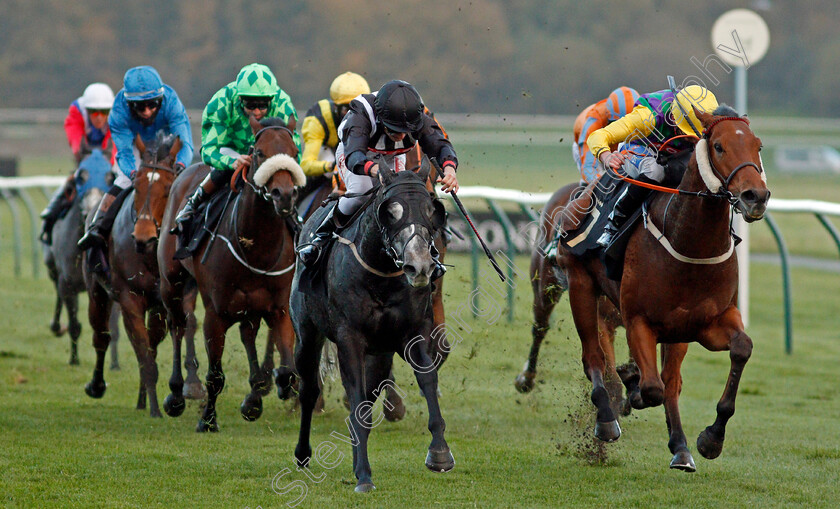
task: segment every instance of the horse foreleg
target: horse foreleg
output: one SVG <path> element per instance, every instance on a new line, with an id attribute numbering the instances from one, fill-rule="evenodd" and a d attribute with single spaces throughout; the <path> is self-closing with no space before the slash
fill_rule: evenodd
<path id="1" fill-rule="evenodd" d="M 59 295 L 61 295 L 67 310 L 68 320 L 68 330 L 71 342 L 71 355 L 69 363 L 74 366 L 79 364 L 78 349 L 78 339 L 81 334 L 82 326 L 78 319 L 78 296 L 75 290 L 64 277 L 59 277 L 58 286 Z"/>
<path id="2" fill-rule="evenodd" d="M 263 357 L 261 368 L 263 375 L 266 379 L 270 380 L 273 375 L 274 369 L 274 356 L 275 348 L 274 344 L 275 340 L 272 337 L 273 328 L 269 324 L 269 339 L 266 343 L 265 351 Z M 270 391 L 270 385 L 267 385 L 261 390 L 260 395 L 265 397 Z M 278 385 L 278 398 L 280 394 Z"/>
<path id="3" fill-rule="evenodd" d="M 280 363 L 277 368 L 273 370 L 274 379 L 277 389 L 278 399 L 285 400 L 290 398 L 294 391 L 295 374 L 296 370 L 295 361 L 293 350 L 295 343 L 295 331 L 289 314 L 288 307 L 280 311 L 279 315 L 273 318 L 270 327 L 269 339 L 279 353 L 280 357 Z"/>
<path id="4" fill-rule="evenodd" d="M 153 310 L 148 310 L 147 329 L 147 335 L 149 342 L 149 350 L 148 383 L 147 389 L 150 405 L 153 412 L 157 409 L 156 414 L 160 415 L 156 390 L 159 373 L 156 361 L 158 351 L 158 347 L 165 337 L 167 332 L 166 313 L 162 306 L 157 305 Z"/>
<path id="5" fill-rule="evenodd" d="M 205 318 L 203 327 L 208 358 L 208 370 L 206 378 L 207 403 L 197 425 L 196 431 L 201 432 L 211 431 L 215 432 L 219 431 L 215 406 L 217 398 L 225 386 L 225 377 L 222 367 L 222 360 L 225 342 L 225 334 L 230 325 L 219 316 L 212 307 L 208 306 L 205 310 Z"/>
<path id="6" fill-rule="evenodd" d="M 157 368 L 145 322 L 145 303 L 141 302 L 142 298 L 135 297 L 128 291 L 124 291 L 128 296 L 119 300 L 122 310 L 124 326 L 136 356 L 139 365 L 140 381 L 138 393 L 137 409 L 146 409 L 146 395 L 151 395 L 149 408 L 151 417 L 162 417 L 157 402 L 155 385 L 158 377 Z"/>
<path id="7" fill-rule="evenodd" d="M 604 354 L 606 366 L 605 369 L 605 386 L 610 398 L 610 403 L 614 413 L 619 415 L 623 412 L 625 404 L 623 396 L 623 385 L 616 368 L 614 341 L 617 322 L 609 316 L 610 310 L 614 312 L 614 308 L 610 302 L 604 297 L 600 297 L 598 304 L 598 327 L 599 343 Z"/>
<path id="8" fill-rule="evenodd" d="M 515 386 L 519 392 L 530 392 L 534 387 L 537 370 L 537 363 L 540 347 L 549 329 L 549 320 L 555 306 L 563 292 L 557 285 L 557 281 L 552 272 L 551 266 L 540 256 L 538 272 L 532 269 L 532 286 L 534 297 L 532 309 L 533 309 L 534 321 L 532 327 L 532 343 L 528 359 L 523 370 L 517 377 L 515 381 Z"/>
<path id="9" fill-rule="evenodd" d="M 300 383 L 300 393 L 301 417 L 298 443 L 295 449 L 295 457 L 299 466 L 306 466 L 311 459 L 312 451 L 310 443 L 311 425 L 312 414 L 321 391 L 318 376 L 321 355 L 324 339 L 317 331 L 314 325 L 310 322 L 304 322 L 299 331 L 295 353 L 295 361 L 301 378 Z"/>
<path id="10" fill-rule="evenodd" d="M 362 419 L 366 414 L 369 418 L 372 403 L 363 406 L 366 391 L 365 360 L 364 349 L 365 337 L 344 331 L 337 344 L 339 355 L 339 365 L 345 390 L 350 400 L 351 410 L 348 422 L 349 430 L 351 437 L 357 439 L 353 449 L 353 462 L 354 474 L 357 479 L 356 492 L 368 492 L 375 488 L 372 480 L 370 463 L 368 457 L 368 439 L 371 426 L 368 418 Z"/>
<path id="11" fill-rule="evenodd" d="M 669 437 L 668 447 L 673 455 L 669 468 L 692 472 L 696 471 L 695 463 L 687 446 L 687 441 L 682 426 L 679 408 L 679 398 L 682 386 L 681 365 L 688 349 L 688 343 L 676 343 L 672 344 L 663 344 L 661 348 L 663 366 L 661 377 L 665 385 L 664 406 Z"/>
<path id="12" fill-rule="evenodd" d="M 620 426 L 610 405 L 610 397 L 604 382 L 604 374 L 606 370 L 606 360 L 604 352 L 601 347 L 598 329 L 598 296 L 595 290 L 594 281 L 582 268 L 576 267 L 569 275 L 569 298 L 574 322 L 582 344 L 582 359 L 585 374 L 592 383 L 591 401 L 597 407 L 596 423 L 594 433 L 599 440 L 606 442 L 612 442 L 618 439 L 621 434 Z"/>
<path id="13" fill-rule="evenodd" d="M 181 344 L 187 325 L 187 317 L 182 304 L 183 300 L 183 295 L 180 290 L 182 286 L 173 285 L 164 275 L 160 285 L 161 297 L 167 309 L 167 317 L 173 348 L 173 355 L 172 370 L 168 384 L 171 392 L 165 398 L 163 404 L 164 411 L 171 417 L 177 417 L 183 414 L 186 407 L 184 392 L 184 381 L 181 366 Z"/>
<path id="14" fill-rule="evenodd" d="M 717 405 L 717 415 L 714 423 L 698 435 L 697 443 L 698 451 L 707 459 L 713 459 L 719 456 L 722 450 L 725 437 L 725 428 L 728 421 L 735 413 L 735 401 L 741 377 L 743 370 L 751 355 L 753 345 L 750 337 L 744 331 L 740 313 L 734 306 L 729 308 L 719 320 L 717 324 L 702 332 L 698 342 L 711 351 L 720 351 L 729 349 L 731 366 L 723 394 Z"/>
<path id="15" fill-rule="evenodd" d="M 92 341 L 96 356 L 96 361 L 91 381 L 85 387 L 85 393 L 92 398 L 101 398 L 106 390 L 106 384 L 104 380 L 104 361 L 110 340 L 110 331 L 108 325 L 108 318 L 111 306 L 111 302 L 107 293 L 98 284 L 93 284 L 89 291 L 89 298 L 88 317 L 92 332 Z"/>
<path id="16" fill-rule="evenodd" d="M 645 319 L 640 316 L 636 316 L 629 319 L 627 325 L 627 337 L 630 353 L 639 368 L 640 376 L 639 384 L 641 397 L 641 406 L 637 407 L 637 402 L 631 399 L 631 403 L 638 409 L 661 405 L 664 399 L 664 393 L 665 387 L 658 372 L 656 353 L 657 339 L 655 334 Z"/>
<path id="17" fill-rule="evenodd" d="M 429 414 L 428 428 L 432 435 L 432 438 L 425 461 L 426 467 L 435 472 L 444 472 L 452 470 L 455 464 L 455 460 L 445 439 L 445 423 L 439 406 L 438 395 L 438 375 L 434 362 L 428 354 L 426 348 L 426 341 L 420 335 L 409 341 L 400 352 L 403 357 L 413 369 L 419 386 L 426 400 Z"/>
<path id="18" fill-rule="evenodd" d="M 259 365 L 257 355 L 255 342 L 261 320 L 259 316 L 249 315 L 240 321 L 240 337 L 246 352 L 249 368 L 249 384 L 251 388 L 251 392 L 246 396 L 240 406 L 240 411 L 243 418 L 247 421 L 255 421 L 260 417 L 263 409 L 262 400 L 260 393 L 265 391 L 268 384 Z"/>

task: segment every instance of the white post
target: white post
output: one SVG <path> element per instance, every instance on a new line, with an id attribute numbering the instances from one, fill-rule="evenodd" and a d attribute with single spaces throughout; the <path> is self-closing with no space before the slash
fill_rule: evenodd
<path id="1" fill-rule="evenodd" d="M 734 220 L 735 233 L 743 240 L 736 249 L 739 265 L 739 286 L 738 307 L 741 313 L 745 328 L 749 323 L 749 247 L 750 243 L 748 226 L 741 216 L 736 214 Z M 741 116 L 747 113 L 747 69 L 743 66 L 735 66 L 735 108 Z"/>

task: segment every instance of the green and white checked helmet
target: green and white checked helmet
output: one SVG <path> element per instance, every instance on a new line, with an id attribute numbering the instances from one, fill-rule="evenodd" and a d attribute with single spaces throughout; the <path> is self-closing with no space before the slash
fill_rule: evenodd
<path id="1" fill-rule="evenodd" d="M 253 97 L 273 97 L 280 90 L 275 77 L 268 67 L 262 64 L 252 63 L 242 68 L 239 73 L 236 80 L 236 90 L 240 96 Z"/>

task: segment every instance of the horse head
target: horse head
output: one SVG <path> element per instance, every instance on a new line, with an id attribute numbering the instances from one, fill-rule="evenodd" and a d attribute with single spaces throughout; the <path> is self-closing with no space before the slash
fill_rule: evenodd
<path id="1" fill-rule="evenodd" d="M 430 278 L 435 268 L 437 252 L 434 246 L 434 239 L 444 224 L 446 212 L 443 203 L 431 196 L 425 185 L 429 167 L 424 168 L 418 173 L 407 171 L 396 173 L 384 164 L 379 164 L 382 183 L 375 205 L 377 223 L 380 229 L 385 250 L 397 266 L 403 270 L 410 284 L 415 287 L 425 287 L 431 282 Z"/>
<path id="2" fill-rule="evenodd" d="M 135 142 L 142 155 L 138 170 L 134 178 L 135 195 L 134 200 L 134 210 L 136 218 L 132 235 L 138 253 L 147 253 L 155 250 L 160 231 L 160 227 L 172 184 L 176 176 L 173 167 L 178 153 L 182 146 L 182 142 L 178 136 L 159 133 L 153 145 L 146 147 L 138 135 Z"/>
<path id="3" fill-rule="evenodd" d="M 79 206 L 81 210 L 81 219 L 85 219 L 91 210 L 95 210 L 104 193 L 111 187 L 108 178 L 111 174 L 110 154 L 96 147 L 95 149 L 88 149 L 80 163 L 74 177 Z"/>
<path id="4" fill-rule="evenodd" d="M 278 118 L 265 118 L 259 122 L 252 115 L 249 119 L 255 139 L 251 152 L 251 173 L 246 180 L 259 196 L 272 203 L 275 211 L 280 217 L 288 217 L 295 213 L 295 204 L 300 188 L 306 183 L 306 177 L 297 161 L 298 149 L 294 142 L 292 129 Z"/>
<path id="5" fill-rule="evenodd" d="M 751 130 L 747 118 L 739 116 L 733 109 L 725 105 L 721 105 L 711 115 L 694 109 L 704 128 L 704 134 L 696 146 L 695 153 L 700 174 L 707 188 L 712 192 L 724 195 L 747 222 L 752 222 L 763 218 L 770 195 L 760 154 L 762 146 L 761 140 Z"/>

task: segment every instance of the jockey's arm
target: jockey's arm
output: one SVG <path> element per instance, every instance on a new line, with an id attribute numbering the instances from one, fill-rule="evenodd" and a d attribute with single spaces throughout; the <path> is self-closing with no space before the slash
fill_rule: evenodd
<path id="1" fill-rule="evenodd" d="M 220 112 L 225 110 L 223 88 L 213 96 L 205 108 L 202 117 L 202 145 L 200 151 L 202 161 L 211 167 L 221 170 L 234 170 L 234 163 L 238 158 L 226 150 L 227 146 L 226 141 L 229 137 L 227 124 L 222 120 Z"/>
<path id="2" fill-rule="evenodd" d="M 588 137 L 586 141 L 592 154 L 600 160 L 603 153 L 610 151 L 612 147 L 620 143 L 648 135 L 654 130 L 654 115 L 647 107 L 639 105 L 631 113 L 604 127 L 597 130 Z"/>
<path id="3" fill-rule="evenodd" d="M 80 149 L 81 143 L 85 135 L 85 128 L 84 119 L 79 109 L 74 104 L 69 107 L 69 110 L 64 122 L 64 127 L 68 142 L 74 155 L 78 154 Z"/>
<path id="4" fill-rule="evenodd" d="M 117 108 L 115 107 L 109 119 L 109 125 L 113 142 L 117 152 L 116 161 L 119 168 L 125 177 L 131 177 L 133 172 L 137 169 L 134 151 L 134 143 L 135 133 L 132 132 L 127 123 L 120 116 L 115 115 Z"/>
<path id="5" fill-rule="evenodd" d="M 318 159 L 320 151 L 327 137 L 323 127 L 316 117 L 312 116 L 304 118 L 301 130 L 304 143 L 304 147 L 301 159 L 301 167 L 307 177 L 314 177 L 322 175 L 327 172 L 332 170 L 334 164 L 326 161 L 322 161 Z"/>
<path id="6" fill-rule="evenodd" d="M 181 140 L 182 146 L 176 157 L 176 163 L 182 163 L 184 167 L 189 166 L 192 162 L 194 152 L 192 136 L 189 118 L 183 105 L 175 92 L 171 90 L 171 94 L 167 94 L 166 109 L 160 113 L 165 113 L 169 125 L 170 133 L 178 136 Z"/>

